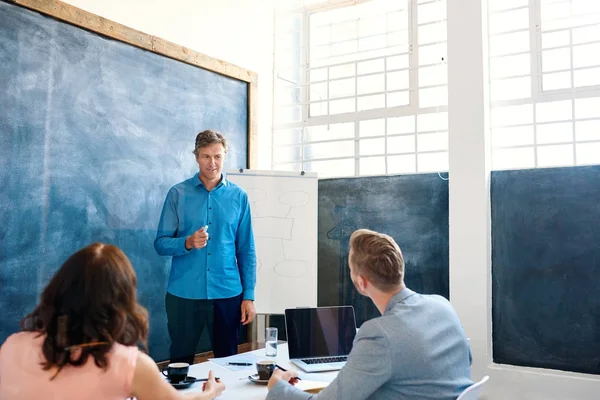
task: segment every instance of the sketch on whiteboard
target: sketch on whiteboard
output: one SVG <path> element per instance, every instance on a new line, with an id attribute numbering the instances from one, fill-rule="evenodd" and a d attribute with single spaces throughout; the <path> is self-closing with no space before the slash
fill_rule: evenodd
<path id="1" fill-rule="evenodd" d="M 286 205 L 291 206 L 286 217 L 287 218 L 295 206 L 296 207 L 301 207 L 306 205 L 309 200 L 309 194 L 303 191 L 296 190 L 294 191 L 290 191 L 283 194 L 279 197 L 279 202 Z"/>
<path id="2" fill-rule="evenodd" d="M 281 261 L 275 263 L 272 267 L 274 273 L 282 277 L 289 278 L 298 278 L 306 275 L 309 270 L 309 264 L 305 261 L 286 257 L 285 245 L 285 241 L 292 242 L 294 239 L 293 234 L 293 230 L 295 219 L 292 212 L 295 208 L 303 207 L 308 204 L 309 198 L 309 194 L 304 191 L 299 190 L 289 191 L 282 194 L 278 197 L 277 202 L 284 207 L 267 207 L 263 208 L 259 211 L 260 202 L 267 200 L 267 195 L 263 190 L 254 188 L 247 188 L 246 191 L 251 205 L 252 213 L 252 222 L 255 240 L 262 242 L 268 242 L 267 245 L 273 253 L 274 245 L 281 248 Z M 259 266 L 264 266 L 262 261 L 257 255 L 257 272 Z M 263 215 L 266 213 L 270 215 Z"/>
<path id="3" fill-rule="evenodd" d="M 264 199 L 268 196 L 264 190 L 256 188 L 252 188 L 250 189 L 246 189 L 246 191 L 252 210 L 253 208 L 254 210 L 256 201 L 259 201 Z"/>
<path id="4" fill-rule="evenodd" d="M 257 260 L 256 291 L 255 305 L 258 314 L 283 314 L 286 308 L 301 306 L 317 307 L 317 252 L 318 222 L 317 218 L 318 178 L 315 173 L 300 174 L 284 171 L 247 171 L 231 170 L 228 174 L 228 180 L 244 189 L 248 197 L 248 203 L 251 210 Z"/>

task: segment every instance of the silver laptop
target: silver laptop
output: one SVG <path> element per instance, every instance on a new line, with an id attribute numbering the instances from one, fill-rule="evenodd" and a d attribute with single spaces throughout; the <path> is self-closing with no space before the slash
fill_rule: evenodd
<path id="1" fill-rule="evenodd" d="M 335 307 L 299 308 L 285 310 L 285 319 L 288 348 L 290 361 L 306 372 L 315 372 L 339 370 L 346 364 L 347 357 L 351 350 L 356 333 L 356 323 L 354 310 L 352 306 L 341 306 Z"/>

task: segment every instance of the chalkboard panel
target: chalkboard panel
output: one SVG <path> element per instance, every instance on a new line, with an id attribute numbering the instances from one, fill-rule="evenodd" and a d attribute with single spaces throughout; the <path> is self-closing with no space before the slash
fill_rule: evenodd
<path id="1" fill-rule="evenodd" d="M 405 281 L 408 287 L 421 293 L 436 294 L 449 298 L 449 266 L 448 181 L 441 179 L 438 174 L 419 174 L 411 175 L 319 180 L 319 196 L 318 305 L 354 305 L 358 324 L 362 324 L 366 320 L 380 315 L 370 300 L 357 293 L 350 279 L 348 267 L 349 236 L 357 229 L 366 228 L 388 234 L 394 238 L 402 250 L 405 260 Z"/>
<path id="2" fill-rule="evenodd" d="M 196 132 L 207 128 L 218 129 L 226 134 L 232 144 L 226 167 L 247 169 L 248 143 L 248 83 L 230 78 L 101 36 L 11 4 L 0 2 L 0 222 L 0 343 L 19 328 L 19 320 L 34 307 L 41 291 L 56 270 L 72 252 L 97 240 L 119 245 L 130 258 L 138 275 L 140 301 L 151 312 L 150 353 L 156 360 L 167 359 L 169 342 L 163 305 L 170 260 L 155 253 L 153 243 L 161 207 L 169 187 L 193 174 L 197 169 L 192 152 Z"/>
<path id="3" fill-rule="evenodd" d="M 596 374 L 600 372 L 600 166 L 491 172 L 492 231 L 493 358 L 496 363 L 545 368 Z"/>

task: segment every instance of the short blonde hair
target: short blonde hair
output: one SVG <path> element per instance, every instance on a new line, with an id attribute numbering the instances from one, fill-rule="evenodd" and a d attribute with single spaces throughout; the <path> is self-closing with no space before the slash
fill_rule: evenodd
<path id="1" fill-rule="evenodd" d="M 365 277 L 377 288 L 385 292 L 389 292 L 394 291 L 397 287 L 403 283 L 404 275 L 404 260 L 401 250 L 392 237 L 388 235 L 365 229 L 359 229 L 352 234 L 350 240 L 350 261 L 353 266 L 355 274 L 359 274 Z"/>
<path id="2" fill-rule="evenodd" d="M 228 150 L 228 144 L 226 139 L 220 132 L 213 130 L 206 130 L 197 134 L 195 141 L 195 147 L 192 153 L 197 156 L 199 148 L 204 148 L 216 144 L 222 144 L 226 154 Z"/>

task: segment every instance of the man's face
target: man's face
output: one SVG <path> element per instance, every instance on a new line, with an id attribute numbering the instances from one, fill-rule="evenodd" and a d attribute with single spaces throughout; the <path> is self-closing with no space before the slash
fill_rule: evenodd
<path id="1" fill-rule="evenodd" d="M 353 252 L 351 248 L 349 255 L 348 261 L 350 272 L 350 276 L 353 283 L 358 293 L 364 296 L 367 296 L 366 292 L 360 287 L 360 282 L 364 283 L 364 278 L 354 273 L 355 269 L 355 268 L 350 260 L 351 260 Z"/>
<path id="2" fill-rule="evenodd" d="M 208 181 L 219 180 L 221 177 L 222 169 L 225 156 L 225 151 L 223 145 L 219 143 L 198 149 L 196 160 L 198 164 L 201 177 Z"/>

